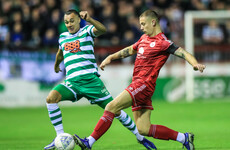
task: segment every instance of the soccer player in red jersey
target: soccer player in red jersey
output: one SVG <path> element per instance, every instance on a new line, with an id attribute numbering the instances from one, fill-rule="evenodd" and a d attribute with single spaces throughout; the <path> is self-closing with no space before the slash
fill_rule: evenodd
<path id="1" fill-rule="evenodd" d="M 193 145 L 194 135 L 191 133 L 182 133 L 173 130 L 161 125 L 151 124 L 150 120 L 151 110 L 153 110 L 151 98 L 154 92 L 157 78 L 160 70 L 167 60 L 170 54 L 173 54 L 186 60 L 190 64 L 192 65 L 193 69 L 201 72 L 205 69 L 205 65 L 198 63 L 195 57 L 182 48 L 175 45 L 172 41 L 168 40 L 166 36 L 162 32 L 159 23 L 158 16 L 156 12 L 151 10 L 147 10 L 141 14 L 140 19 L 141 30 L 145 33 L 141 37 L 136 43 L 117 52 L 109 56 L 101 63 L 100 67 L 103 71 L 105 67 L 113 60 L 127 57 L 133 55 L 137 53 L 133 74 L 132 82 L 125 90 L 106 106 L 103 116 L 101 117 L 94 130 L 90 137 L 86 139 L 82 139 L 75 135 L 76 143 L 83 149 L 91 149 L 93 143 L 97 140 L 108 130 L 111 125 L 115 115 L 114 114 L 119 111 L 128 107 L 132 106 L 132 110 L 137 127 L 140 134 L 158 139 L 167 140 L 174 140 L 180 142 L 189 150 L 194 150 L 194 143 Z M 150 145 L 148 149 L 157 149 Z"/>

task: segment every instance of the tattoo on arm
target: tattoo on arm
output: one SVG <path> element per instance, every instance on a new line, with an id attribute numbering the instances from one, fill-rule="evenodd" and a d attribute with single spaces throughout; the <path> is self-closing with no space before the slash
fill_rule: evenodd
<path id="1" fill-rule="evenodd" d="M 121 58 L 125 58 L 131 55 L 129 53 L 129 48 L 124 48 L 126 49 L 121 50 L 119 54 L 120 59 Z"/>
<path id="2" fill-rule="evenodd" d="M 185 55 L 186 51 L 182 49 L 179 48 L 179 49 L 175 51 L 174 55 L 175 55 L 181 58 L 185 59 Z"/>

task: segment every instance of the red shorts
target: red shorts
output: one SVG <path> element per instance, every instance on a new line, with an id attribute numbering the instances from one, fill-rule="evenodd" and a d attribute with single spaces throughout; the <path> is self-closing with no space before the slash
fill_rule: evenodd
<path id="1" fill-rule="evenodd" d="M 155 89 L 150 88 L 147 84 L 142 81 L 138 80 L 140 81 L 135 81 L 130 84 L 125 90 L 129 92 L 132 98 L 133 103 L 132 106 L 132 111 L 134 111 L 142 109 L 148 109 L 153 110 L 151 97 L 152 97 L 153 94 Z"/>

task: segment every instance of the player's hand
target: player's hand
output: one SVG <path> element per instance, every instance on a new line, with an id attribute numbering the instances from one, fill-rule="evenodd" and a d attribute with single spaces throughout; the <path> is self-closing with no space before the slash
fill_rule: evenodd
<path id="1" fill-rule="evenodd" d="M 203 70 L 207 67 L 205 65 L 201 64 L 196 64 L 198 65 L 194 65 L 193 68 L 195 71 L 199 70 L 202 74 Z"/>
<path id="2" fill-rule="evenodd" d="M 111 60 L 111 58 L 109 56 L 105 59 L 104 59 L 100 65 L 101 70 L 105 71 L 104 70 L 105 66 L 109 64 L 110 64 Z"/>
<path id="3" fill-rule="evenodd" d="M 80 14 L 80 17 L 88 22 L 91 18 L 87 11 L 82 11 L 78 14 Z"/>
<path id="4" fill-rule="evenodd" d="M 62 71 L 59 66 L 55 66 L 54 69 L 55 72 L 57 73 L 62 72 Z"/>

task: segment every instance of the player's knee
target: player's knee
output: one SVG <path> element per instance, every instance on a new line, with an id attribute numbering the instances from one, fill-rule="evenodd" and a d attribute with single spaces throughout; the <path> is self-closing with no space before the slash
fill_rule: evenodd
<path id="1" fill-rule="evenodd" d="M 48 103 L 57 103 L 57 99 L 53 98 L 49 96 L 47 96 L 46 101 Z"/>
<path id="2" fill-rule="evenodd" d="M 105 108 L 106 111 L 111 111 L 113 103 L 112 105 L 111 102 L 107 104 Z"/>
<path id="3" fill-rule="evenodd" d="M 48 103 L 58 103 L 61 99 L 61 95 L 60 94 L 56 94 L 52 92 L 47 96 L 46 101 Z"/>
<path id="4" fill-rule="evenodd" d="M 105 110 L 108 111 L 113 112 L 111 113 L 116 113 L 120 110 L 118 110 L 116 108 L 115 102 L 114 104 L 112 100 L 111 102 L 106 105 Z"/>

